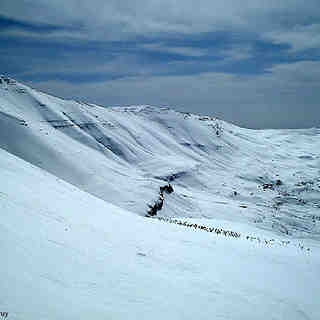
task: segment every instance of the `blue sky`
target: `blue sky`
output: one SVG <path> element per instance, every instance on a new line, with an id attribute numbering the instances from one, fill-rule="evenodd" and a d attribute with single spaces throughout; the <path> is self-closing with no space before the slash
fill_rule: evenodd
<path id="1" fill-rule="evenodd" d="M 246 127 L 255 128 L 295 128 L 320 126 L 320 5 L 318 1 L 310 0 L 307 4 L 294 0 L 273 1 L 247 0 L 242 1 L 228 0 L 222 2 L 203 0 L 196 2 L 189 0 L 148 0 L 132 1 L 120 0 L 107 2 L 99 0 L 85 1 L 78 0 L 62 1 L 36 0 L 30 1 L 2 0 L 0 4 L 0 72 L 9 75 L 34 87 L 59 96 L 84 100 L 107 106 L 138 104 L 168 105 L 178 110 L 213 115 Z"/>

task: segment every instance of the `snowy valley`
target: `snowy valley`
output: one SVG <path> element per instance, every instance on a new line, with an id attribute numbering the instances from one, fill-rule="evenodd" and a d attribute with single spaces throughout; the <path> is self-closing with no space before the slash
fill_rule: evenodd
<path id="1" fill-rule="evenodd" d="M 2 75 L 0 79 L 0 228 L 2 260 L 0 267 L 0 311 L 8 312 L 8 319 L 296 319 L 319 319 L 320 269 L 320 128 L 292 130 L 253 130 L 241 128 L 216 118 L 175 111 L 171 108 L 147 106 L 107 107 L 55 97 L 30 88 Z M 150 215 L 150 208 L 160 199 L 162 205 Z M 172 186 L 172 193 L 165 189 L 168 185 Z"/>

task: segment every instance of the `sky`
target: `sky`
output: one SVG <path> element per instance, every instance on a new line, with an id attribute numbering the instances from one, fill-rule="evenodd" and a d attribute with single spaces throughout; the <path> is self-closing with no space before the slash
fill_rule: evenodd
<path id="1" fill-rule="evenodd" d="M 61 97 L 85 101 L 107 106 L 146 104 L 158 106 L 168 106 L 180 111 L 211 115 L 247 128 L 295 128 L 320 127 L 320 0 L 309 0 L 305 2 L 300 0 L 226 0 L 222 1 L 208 0 L 86 0 L 0 0 L 0 73 L 10 76 L 35 88 Z"/>

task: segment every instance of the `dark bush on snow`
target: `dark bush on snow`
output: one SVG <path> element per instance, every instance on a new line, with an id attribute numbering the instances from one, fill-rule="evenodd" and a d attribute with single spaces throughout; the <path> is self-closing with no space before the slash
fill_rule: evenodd
<path id="1" fill-rule="evenodd" d="M 149 210 L 148 208 L 147 216 L 156 216 L 158 211 L 159 211 L 162 209 L 164 201 L 164 193 L 168 193 L 169 194 L 173 192 L 175 192 L 174 191 L 173 187 L 169 184 L 168 184 L 164 186 L 160 186 L 159 197 L 154 203 L 153 205 L 148 204 Z"/>
<path id="2" fill-rule="evenodd" d="M 160 189 L 160 193 L 164 194 L 162 193 L 165 192 L 169 194 L 173 192 L 174 192 L 174 190 L 172 186 L 170 185 L 172 184 L 168 184 L 164 186 L 161 186 Z"/>

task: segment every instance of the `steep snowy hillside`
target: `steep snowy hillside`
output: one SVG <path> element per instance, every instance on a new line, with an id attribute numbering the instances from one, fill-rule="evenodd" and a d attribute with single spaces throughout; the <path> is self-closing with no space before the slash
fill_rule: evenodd
<path id="1" fill-rule="evenodd" d="M 319 298 L 320 293 L 319 283 L 320 257 L 319 242 L 310 240 L 305 243 L 311 250 L 301 250 L 294 239 L 288 244 L 280 238 L 270 244 L 247 240 L 244 236 L 233 238 L 184 227 L 138 216 L 103 201 L 0 149 L 0 166 L 1 170 L 0 197 L 1 214 L 0 225 L 0 245 L 2 256 L 0 267 L 0 302 L 1 312 L 8 312 L 8 319 L 14 320 L 31 319 L 61 320 L 80 319 L 245 319 L 320 319 Z M 245 234 L 259 233 L 260 239 L 273 237 L 272 233 L 254 228 L 242 223 L 231 223 L 232 228 L 240 229 Z"/>
<path id="2" fill-rule="evenodd" d="M 245 222 L 277 233 L 291 236 L 319 238 L 320 211 L 320 129 L 294 130 L 253 130 L 243 129 L 213 118 L 175 112 L 171 109 L 141 106 L 105 108 L 100 106 L 57 98 L 37 91 L 2 76 L 0 86 L 0 147 L 93 195 L 142 216 L 147 213 L 149 204 L 153 204 L 158 199 L 160 187 L 170 180 L 175 192 L 165 196 L 162 210 L 158 212 L 158 216 L 214 219 Z"/>

